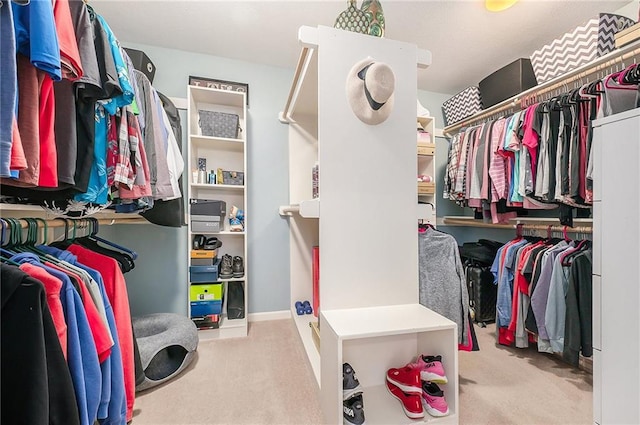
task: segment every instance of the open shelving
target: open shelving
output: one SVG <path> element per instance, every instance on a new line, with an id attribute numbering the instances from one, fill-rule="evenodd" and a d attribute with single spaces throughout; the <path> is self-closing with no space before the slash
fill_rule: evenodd
<path id="1" fill-rule="evenodd" d="M 219 232 L 194 232 L 192 228 L 190 208 L 187 212 L 187 221 L 189 228 L 189 244 L 196 234 L 215 236 L 223 243 L 218 250 L 218 258 L 225 254 L 242 257 L 244 264 L 244 276 L 240 278 L 218 279 L 209 282 L 223 285 L 222 311 L 218 329 L 199 330 L 200 339 L 216 339 L 247 336 L 247 316 L 249 289 L 249 274 L 247 256 L 247 235 L 248 223 L 247 200 L 247 126 L 246 97 L 244 93 L 193 86 L 188 86 L 188 168 L 189 174 L 188 199 L 220 200 L 226 202 L 226 215 L 221 222 L 222 228 Z M 214 111 L 238 115 L 240 131 L 237 138 L 218 137 L 202 135 L 199 124 L 198 110 Z M 236 171 L 244 173 L 244 184 L 240 185 L 209 183 L 194 181 L 193 172 L 198 170 L 200 157 L 206 160 L 205 172 L 217 174 L 219 168 L 229 171 Z M 227 286 L 228 282 L 242 282 L 244 293 L 244 319 L 227 319 Z M 233 206 L 244 211 L 244 232 L 230 231 L 229 215 Z"/>
<path id="2" fill-rule="evenodd" d="M 418 303 L 417 231 L 415 221 L 393 220 L 392 209 L 402 207 L 405 213 L 418 215 L 425 212 L 417 206 L 416 169 L 406 167 L 407 163 L 417 161 L 416 124 L 416 57 L 422 66 L 430 64 L 430 53 L 416 49 L 415 45 L 323 27 L 302 27 L 298 33 L 302 49 L 289 95 L 279 120 L 289 125 L 289 204 L 279 207 L 279 213 L 288 218 L 290 231 L 290 300 L 293 319 L 320 389 L 325 423 L 342 423 L 342 363 L 349 360 L 365 389 L 365 410 L 367 424 L 408 423 L 396 399 L 382 391 L 387 368 L 403 366 L 420 354 L 436 350 L 447 358 L 451 381 L 447 389 L 454 414 L 438 422 L 457 423 L 457 333 L 455 324 L 432 312 Z M 367 57 L 386 62 L 395 74 L 394 108 L 388 120 L 377 126 L 365 125 L 355 117 L 344 96 L 344 80 L 354 64 Z M 312 275 L 313 246 L 319 246 L 319 317 L 296 314 L 295 301 L 313 300 Z M 319 163 L 319 198 L 312 198 L 312 169 Z M 394 264 L 393 278 L 383 269 L 371 265 L 383 255 L 385 264 Z M 319 321 L 320 341 L 317 348 L 310 322 Z M 381 170 L 394 178 L 378 178 Z M 433 156 L 424 157 L 434 166 Z"/>

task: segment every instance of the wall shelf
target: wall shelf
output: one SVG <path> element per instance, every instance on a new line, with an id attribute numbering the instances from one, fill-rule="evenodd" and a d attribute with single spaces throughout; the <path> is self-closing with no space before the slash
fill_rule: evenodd
<path id="1" fill-rule="evenodd" d="M 236 190 L 240 191 L 245 189 L 245 185 L 238 185 L 216 184 L 193 184 L 192 182 L 191 187 L 194 188 L 212 190 Z"/>
<path id="2" fill-rule="evenodd" d="M 223 150 L 241 151 L 244 149 L 245 143 L 244 139 L 239 139 L 223 138 L 206 136 L 196 135 L 191 135 L 190 138 L 193 147 L 197 149 L 198 148 L 213 148 Z"/>

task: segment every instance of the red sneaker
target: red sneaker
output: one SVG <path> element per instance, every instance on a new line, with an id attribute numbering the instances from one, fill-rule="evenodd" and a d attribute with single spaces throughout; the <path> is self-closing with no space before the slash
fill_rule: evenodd
<path id="1" fill-rule="evenodd" d="M 411 394 L 422 395 L 422 389 L 420 375 L 420 370 L 409 366 L 398 369 L 394 368 L 388 369 L 386 377 L 387 381 L 393 384 L 407 394 Z"/>
<path id="2" fill-rule="evenodd" d="M 404 412 L 406 416 L 412 419 L 417 419 L 424 418 L 424 413 L 421 396 L 413 394 L 406 394 L 399 388 L 395 385 L 387 381 L 386 386 L 391 395 L 400 401 Z"/>

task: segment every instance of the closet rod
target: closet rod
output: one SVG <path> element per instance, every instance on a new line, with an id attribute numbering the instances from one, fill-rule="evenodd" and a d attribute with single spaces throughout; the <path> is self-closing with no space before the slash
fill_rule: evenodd
<path id="1" fill-rule="evenodd" d="M 447 226 L 458 226 L 471 227 L 514 230 L 520 225 L 523 230 L 527 230 L 546 231 L 550 229 L 553 232 L 561 232 L 565 230 L 569 233 L 592 233 L 592 226 L 581 226 L 573 227 L 557 225 L 533 224 L 522 223 L 508 224 L 498 224 L 486 223 L 482 221 L 465 218 L 457 218 L 445 217 L 440 224 Z"/>
<path id="2" fill-rule="evenodd" d="M 47 226 L 47 228 L 70 227 L 75 225 L 78 230 L 85 227 L 82 223 L 83 219 L 72 219 L 68 218 L 66 219 L 45 219 Z M 133 218 L 119 219 L 98 219 L 98 224 L 101 225 L 130 224 L 134 224 L 149 223 L 146 220 Z M 26 229 L 28 225 L 24 218 L 19 218 L 22 229 Z M 84 221 L 87 225 L 87 227 L 90 226 L 90 222 L 84 218 Z M 43 227 L 42 221 L 38 221 L 38 227 Z M 64 220 L 67 220 L 66 224 Z"/>
<path id="3" fill-rule="evenodd" d="M 592 75 L 616 66 L 624 65 L 624 61 L 635 57 L 640 56 L 640 40 L 602 56 L 591 62 L 546 82 L 529 89 L 459 122 L 444 128 L 443 132 L 445 136 L 451 136 L 463 128 L 479 122 L 494 115 L 497 115 L 505 111 L 526 108 L 525 102 L 534 100 L 538 96 L 546 94 Z"/>

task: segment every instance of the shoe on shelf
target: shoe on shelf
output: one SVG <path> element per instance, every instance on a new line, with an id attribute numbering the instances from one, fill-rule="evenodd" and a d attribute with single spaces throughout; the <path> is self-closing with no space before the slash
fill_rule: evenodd
<path id="1" fill-rule="evenodd" d="M 365 425 L 365 420 L 362 394 L 358 394 L 348 399 L 343 401 L 343 425 Z"/>
<path id="2" fill-rule="evenodd" d="M 244 231 L 244 212 L 240 209 L 235 206 L 232 206 L 230 212 L 229 219 L 230 227 L 230 231 L 235 232 L 239 232 Z"/>
<path id="3" fill-rule="evenodd" d="M 424 417 L 424 411 L 422 403 L 422 397 L 415 394 L 406 394 L 399 388 L 395 385 L 387 381 L 386 386 L 390 394 L 400 401 L 401 405 L 406 416 L 412 419 L 419 419 Z"/>
<path id="4" fill-rule="evenodd" d="M 357 378 L 354 370 L 349 363 L 343 363 L 343 400 L 346 400 L 358 394 L 362 394 L 362 387 L 359 382 Z"/>
<path id="5" fill-rule="evenodd" d="M 228 279 L 233 277 L 233 273 L 232 256 L 228 254 L 224 254 L 221 259 L 219 267 L 219 273 L 218 275 L 220 279 Z"/>
<path id="6" fill-rule="evenodd" d="M 435 356 L 419 355 L 415 363 L 409 364 L 413 367 L 420 370 L 420 376 L 421 380 L 441 384 L 446 384 L 448 381 L 442 363 L 442 356 L 439 355 Z"/>
<path id="7" fill-rule="evenodd" d="M 416 368 L 410 366 L 406 366 L 399 369 L 393 368 L 388 370 L 386 377 L 387 381 L 393 384 L 402 390 L 404 393 L 420 395 L 423 394 L 420 377 L 420 371 Z"/>
<path id="8" fill-rule="evenodd" d="M 436 383 L 423 381 L 422 386 L 423 391 L 422 394 L 422 399 L 424 408 L 429 415 L 436 417 L 441 417 L 449 414 L 448 406 L 443 392 Z"/>
<path id="9" fill-rule="evenodd" d="M 233 257 L 232 268 L 232 273 L 234 278 L 244 277 L 244 265 L 243 258 L 239 256 L 235 256 Z"/>

